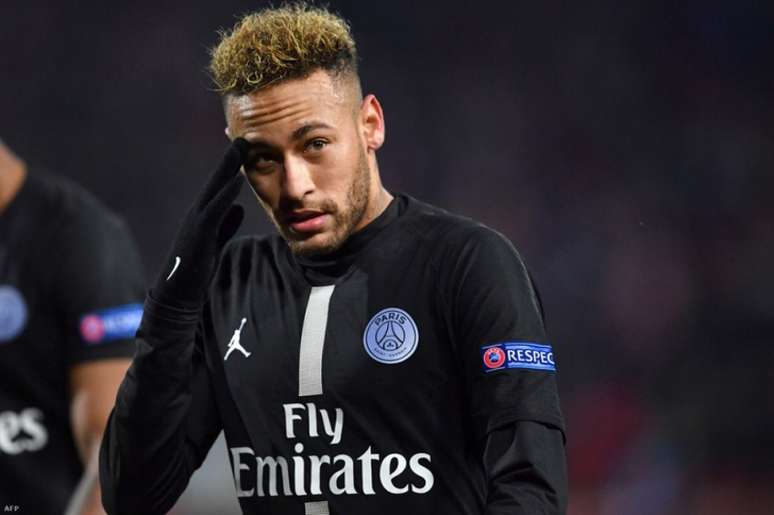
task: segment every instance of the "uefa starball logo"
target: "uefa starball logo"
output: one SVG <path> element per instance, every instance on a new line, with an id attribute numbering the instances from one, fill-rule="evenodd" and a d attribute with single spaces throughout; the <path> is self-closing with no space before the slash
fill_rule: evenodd
<path id="1" fill-rule="evenodd" d="M 505 352 L 498 347 L 490 347 L 484 352 L 483 357 L 484 362 L 485 366 L 489 369 L 495 369 L 500 367 L 504 364 L 506 359 Z"/>
<path id="2" fill-rule="evenodd" d="M 363 336 L 364 347 L 369 356 L 380 363 L 389 364 L 394 364 L 402 362 L 409 358 L 415 351 L 418 345 L 419 333 L 416 324 L 409 314 L 400 308 L 385 308 L 372 317 L 367 326 Z"/>
<path id="3" fill-rule="evenodd" d="M 100 317 L 93 315 L 89 315 L 82 318 L 79 326 L 83 339 L 90 343 L 96 343 L 101 341 L 105 333 L 104 325 Z"/>

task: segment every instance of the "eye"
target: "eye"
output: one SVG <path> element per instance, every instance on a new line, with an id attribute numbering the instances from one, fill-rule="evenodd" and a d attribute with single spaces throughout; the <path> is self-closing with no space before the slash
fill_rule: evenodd
<path id="1" fill-rule="evenodd" d="M 271 156 L 267 154 L 256 154 L 248 159 L 245 165 L 245 169 L 248 171 L 252 171 L 260 173 L 267 173 L 271 171 L 276 163 L 276 160 Z"/>
<path id="2" fill-rule="evenodd" d="M 316 138 L 311 140 L 306 144 L 305 149 L 309 151 L 316 152 L 322 151 L 328 144 L 327 140 L 320 138 Z"/>

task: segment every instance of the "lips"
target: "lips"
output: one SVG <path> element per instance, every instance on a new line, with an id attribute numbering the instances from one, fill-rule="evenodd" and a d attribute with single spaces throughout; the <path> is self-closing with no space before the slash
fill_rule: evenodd
<path id="1" fill-rule="evenodd" d="M 320 230 L 330 215 L 322 211 L 312 210 L 299 210 L 291 212 L 287 215 L 286 220 L 289 227 L 298 233 L 311 233 L 320 231 Z"/>

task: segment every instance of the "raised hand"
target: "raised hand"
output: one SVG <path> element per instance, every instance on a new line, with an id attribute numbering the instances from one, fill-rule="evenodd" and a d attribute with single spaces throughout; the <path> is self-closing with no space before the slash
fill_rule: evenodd
<path id="1" fill-rule="evenodd" d="M 208 288 L 215 271 L 220 253 L 226 242 L 235 234 L 243 219 L 244 213 L 242 206 L 234 203 L 244 182 L 244 177 L 239 171 L 246 155 L 248 144 L 243 138 L 237 138 L 231 144 L 218 167 L 183 220 L 172 248 L 151 292 L 154 299 L 168 306 L 189 309 L 198 309 L 204 304 Z"/>

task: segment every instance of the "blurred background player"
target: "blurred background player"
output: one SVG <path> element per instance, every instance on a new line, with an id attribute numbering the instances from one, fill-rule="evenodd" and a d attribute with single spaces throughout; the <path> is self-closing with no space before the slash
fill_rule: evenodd
<path id="1" fill-rule="evenodd" d="M 139 321 L 144 286 L 141 262 L 125 224 L 83 189 L 67 181 L 37 171 L 29 172 L 25 164 L 0 140 L 0 503 L 7 510 L 33 514 L 102 514 L 102 510 L 94 458 L 115 393 L 134 352 L 132 338 Z"/>

